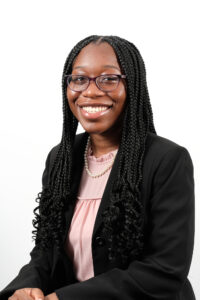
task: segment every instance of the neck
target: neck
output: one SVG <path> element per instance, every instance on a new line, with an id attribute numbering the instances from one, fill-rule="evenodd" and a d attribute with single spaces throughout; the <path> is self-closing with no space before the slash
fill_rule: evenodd
<path id="1" fill-rule="evenodd" d="M 116 149 L 118 149 L 120 141 L 121 135 L 121 131 L 118 131 L 116 135 L 116 132 L 112 135 L 90 133 L 91 145 L 92 151 L 92 155 L 93 155 L 98 158 L 98 157 Z"/>

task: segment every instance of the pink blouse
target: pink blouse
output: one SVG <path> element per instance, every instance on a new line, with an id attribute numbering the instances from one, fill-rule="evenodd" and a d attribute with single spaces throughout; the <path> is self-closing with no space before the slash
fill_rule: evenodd
<path id="1" fill-rule="evenodd" d="M 88 175 L 84 166 L 77 197 L 76 204 L 73 216 L 69 230 L 67 239 L 66 244 L 66 251 L 73 263 L 74 268 L 74 272 L 78 281 L 83 281 L 88 279 L 94 277 L 93 262 L 92 258 L 91 241 L 92 234 L 97 212 L 99 207 L 102 196 L 111 170 L 111 168 L 103 175 L 97 178 L 93 178 Z M 98 174 L 105 169 L 110 164 L 112 159 L 117 153 L 118 148 L 97 158 L 92 154 L 91 149 L 89 149 L 88 156 L 88 167 L 92 174 Z"/>

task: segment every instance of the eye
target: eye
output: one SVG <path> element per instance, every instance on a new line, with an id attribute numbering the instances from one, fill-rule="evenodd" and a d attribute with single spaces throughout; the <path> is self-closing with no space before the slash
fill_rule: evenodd
<path id="1" fill-rule="evenodd" d="M 88 80 L 87 77 L 79 75 L 72 75 L 71 78 L 71 82 L 74 84 L 80 84 L 78 85 L 82 84 L 85 84 L 87 81 Z"/>
<path id="2" fill-rule="evenodd" d="M 110 84 L 112 84 L 118 82 L 118 76 L 112 75 L 105 75 L 101 77 L 100 80 L 101 83 Z"/>

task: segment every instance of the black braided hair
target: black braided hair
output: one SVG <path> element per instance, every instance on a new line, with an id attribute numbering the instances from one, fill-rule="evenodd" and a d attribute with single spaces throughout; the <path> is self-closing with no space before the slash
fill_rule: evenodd
<path id="1" fill-rule="evenodd" d="M 148 132 L 156 133 L 153 121 L 153 116 L 146 81 L 146 72 L 143 60 L 137 48 L 130 42 L 117 36 L 104 36 L 92 35 L 82 40 L 72 49 L 67 58 L 64 67 L 62 79 L 63 107 L 63 116 L 64 120 L 62 137 L 58 152 L 51 170 L 49 183 L 36 198 L 36 202 L 39 202 L 39 206 L 34 209 L 35 219 L 32 224 L 36 230 L 32 231 L 37 244 L 43 249 L 49 248 L 54 244 L 60 250 L 63 246 L 63 242 L 62 237 L 65 231 L 65 226 L 64 211 L 66 203 L 74 200 L 70 192 L 72 169 L 72 149 L 78 124 L 78 121 L 72 113 L 69 106 L 66 91 L 66 85 L 65 74 L 71 74 L 74 60 L 83 47 L 91 43 L 99 44 L 105 42 L 109 43 L 113 48 L 115 52 L 122 71 L 127 77 L 126 81 L 127 89 L 126 107 L 124 112 L 123 125 L 119 150 L 119 166 L 117 175 L 112 184 L 109 196 L 110 200 L 109 206 L 103 211 L 102 216 L 103 220 L 100 235 L 108 242 L 108 256 L 109 262 L 119 258 L 124 263 L 131 259 L 139 258 L 142 253 L 144 242 L 143 226 L 144 222 L 144 207 L 141 201 L 141 189 L 143 158 L 144 158 L 146 137 Z M 39 209 L 39 213 L 35 212 Z"/>

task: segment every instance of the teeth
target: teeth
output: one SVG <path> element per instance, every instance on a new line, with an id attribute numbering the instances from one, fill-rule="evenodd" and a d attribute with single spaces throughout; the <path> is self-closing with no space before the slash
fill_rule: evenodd
<path id="1" fill-rule="evenodd" d="M 100 111 L 104 111 L 108 109 L 110 107 L 104 106 L 100 106 L 96 107 L 86 106 L 88 107 L 84 106 L 86 107 L 81 107 L 86 111 L 92 113 L 99 112 Z"/>

